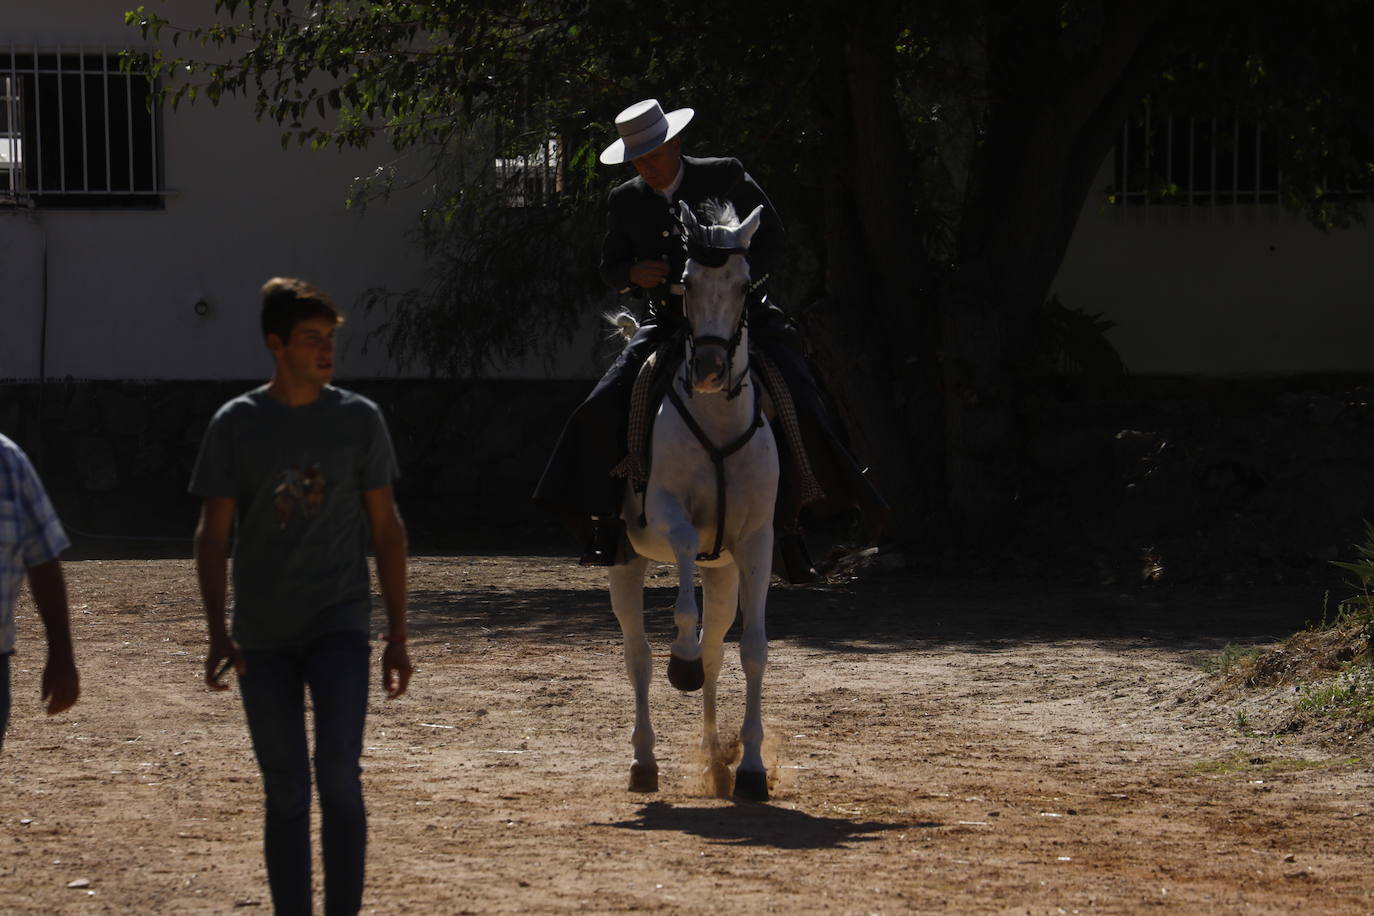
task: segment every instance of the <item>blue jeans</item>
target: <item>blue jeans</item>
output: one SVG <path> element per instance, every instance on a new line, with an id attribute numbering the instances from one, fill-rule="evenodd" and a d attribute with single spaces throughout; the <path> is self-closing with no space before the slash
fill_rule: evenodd
<path id="1" fill-rule="evenodd" d="M 265 791 L 264 851 L 274 908 L 278 916 L 308 916 L 312 913 L 310 825 L 311 772 L 305 724 L 304 690 L 309 687 L 315 722 L 314 776 L 320 799 L 326 914 L 356 914 L 361 907 L 366 845 L 366 817 L 362 794 L 360 760 L 368 694 L 370 643 L 365 632 L 339 632 L 324 635 L 298 647 L 264 650 L 243 649 L 246 670 L 240 679 L 240 692 Z"/>

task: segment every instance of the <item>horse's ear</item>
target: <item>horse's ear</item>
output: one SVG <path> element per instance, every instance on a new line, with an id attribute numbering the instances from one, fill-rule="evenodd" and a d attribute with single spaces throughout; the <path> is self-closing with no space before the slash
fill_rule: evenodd
<path id="1" fill-rule="evenodd" d="M 685 202 L 678 202 L 678 214 L 686 233 L 690 236 L 699 230 L 700 226 L 690 206 Z"/>
<path id="2" fill-rule="evenodd" d="M 760 226 L 763 210 L 762 205 L 758 205 L 741 224 L 736 231 L 736 242 L 739 247 L 747 249 L 753 235 Z"/>

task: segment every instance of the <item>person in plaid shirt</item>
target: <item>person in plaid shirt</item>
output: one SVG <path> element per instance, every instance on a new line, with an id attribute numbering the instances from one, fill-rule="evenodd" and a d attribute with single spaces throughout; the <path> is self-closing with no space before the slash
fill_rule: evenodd
<path id="1" fill-rule="evenodd" d="M 49 716 L 73 707 L 79 696 L 79 680 L 71 642 L 67 596 L 58 555 L 70 545 L 54 510 L 28 458 L 16 444 L 0 434 L 0 741 L 2 745 L 10 711 L 10 660 L 16 641 L 15 610 L 21 580 L 27 576 L 37 610 L 46 630 L 48 654 L 41 681 L 41 696 L 46 702 Z"/>

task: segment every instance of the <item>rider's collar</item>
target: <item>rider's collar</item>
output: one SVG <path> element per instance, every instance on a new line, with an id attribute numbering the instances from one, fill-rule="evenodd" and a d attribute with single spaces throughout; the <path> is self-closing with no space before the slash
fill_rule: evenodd
<path id="1" fill-rule="evenodd" d="M 685 174 L 685 165 L 680 159 L 679 164 L 679 168 L 675 178 L 669 186 L 663 189 L 652 189 L 657 194 L 665 199 L 671 204 L 673 201 L 673 197 L 681 185 Z"/>

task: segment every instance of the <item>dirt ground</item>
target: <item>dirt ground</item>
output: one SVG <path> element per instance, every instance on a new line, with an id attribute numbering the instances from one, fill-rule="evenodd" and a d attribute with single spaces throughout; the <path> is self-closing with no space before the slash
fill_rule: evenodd
<path id="1" fill-rule="evenodd" d="M 1374 774 L 1364 739 L 1341 746 L 1255 734 L 1247 725 L 1282 697 L 1218 693 L 1201 665 L 1228 644 L 1276 641 L 1320 613 L 1321 593 L 1310 588 L 1119 590 L 949 582 L 878 571 L 842 584 L 774 588 L 769 606 L 770 658 L 763 699 L 774 800 L 752 806 L 710 796 L 696 758 L 700 695 L 678 695 L 661 675 L 671 631 L 669 569 L 658 568 L 649 601 L 658 672 L 653 691 L 663 790 L 650 796 L 628 794 L 630 693 L 601 575 L 558 557 L 455 556 L 413 560 L 412 693 L 394 703 L 374 694 L 364 764 L 371 824 L 366 912 L 430 914 L 512 912 L 1137 913 L 1374 913 Z M 0 762 L 0 911 L 7 913 L 226 913 L 270 910 L 260 851 L 260 789 L 236 693 L 212 694 L 199 686 L 202 625 L 190 561 L 86 560 L 67 564 L 84 694 L 72 712 L 46 719 L 36 701 L 43 642 L 30 606 L 21 606 L 15 713 Z M 722 681 L 722 725 L 738 728 L 743 679 L 731 644 Z"/>

